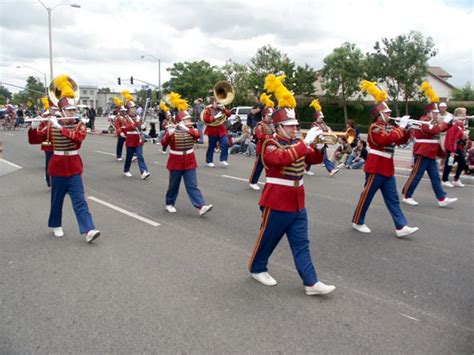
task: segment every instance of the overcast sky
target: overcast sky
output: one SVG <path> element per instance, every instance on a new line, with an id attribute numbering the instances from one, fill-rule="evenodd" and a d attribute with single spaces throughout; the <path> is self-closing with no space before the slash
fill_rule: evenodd
<path id="1" fill-rule="evenodd" d="M 64 6 L 57 7 L 52 12 L 54 75 L 65 73 L 70 75 L 81 85 L 93 85 L 119 90 L 127 86 L 117 86 L 117 77 L 128 78 L 132 76 L 154 83 L 158 83 L 158 63 L 152 58 L 139 59 L 141 55 L 151 54 L 161 59 L 161 83 L 170 78 L 166 69 L 176 62 L 205 60 L 214 65 L 223 65 L 228 58 L 239 63 L 247 63 L 260 47 L 268 44 L 279 49 L 300 65 L 308 64 L 316 69 L 321 69 L 324 58 L 345 41 L 354 43 L 364 52 L 371 51 L 375 42 L 383 37 L 391 38 L 412 30 L 420 31 L 424 36 L 432 36 L 439 54 L 428 63 L 434 66 L 440 66 L 452 75 L 450 83 L 460 86 L 470 81 L 474 84 L 472 34 L 474 33 L 473 0 L 365 0 L 355 1 L 343 0 L 231 1 L 97 0 L 76 0 L 81 9 Z M 47 12 L 37 0 L 0 0 L 1 62 L 0 81 L 23 86 L 28 75 L 42 76 L 33 70 L 16 66 L 28 66 L 46 73 L 49 84 L 49 62 Z M 49 8 L 69 0 L 43 0 Z"/>

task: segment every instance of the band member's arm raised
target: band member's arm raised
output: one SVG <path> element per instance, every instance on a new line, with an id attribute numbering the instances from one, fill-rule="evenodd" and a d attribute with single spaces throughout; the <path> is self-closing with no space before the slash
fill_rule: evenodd
<path id="1" fill-rule="evenodd" d="M 409 134 L 403 128 L 399 127 L 396 128 L 390 132 L 385 131 L 382 127 L 374 124 L 369 129 L 369 138 L 376 144 L 380 146 L 387 146 L 393 144 L 404 144 L 400 142 L 407 141 L 409 138 Z"/>
<path id="2" fill-rule="evenodd" d="M 286 166 L 291 164 L 299 158 L 303 156 L 307 153 L 307 147 L 305 143 L 301 141 L 294 145 L 288 148 L 280 148 L 275 142 L 267 141 L 263 148 L 263 161 L 266 166 Z"/>
<path id="3" fill-rule="evenodd" d="M 315 144 L 313 144 L 309 147 L 307 147 L 307 151 L 305 159 L 305 163 L 308 164 L 312 165 L 319 164 L 323 162 L 324 154 L 322 150 L 316 149 Z"/>
<path id="4" fill-rule="evenodd" d="M 197 141 L 199 138 L 201 134 L 197 129 L 190 127 L 188 131 L 188 132 L 194 139 L 195 140 Z"/>
<path id="5" fill-rule="evenodd" d="M 261 124 L 257 124 L 256 128 L 254 133 L 258 141 L 263 141 L 265 138 L 265 131 Z"/>
<path id="6" fill-rule="evenodd" d="M 61 132 L 63 136 L 67 137 L 76 143 L 80 143 L 85 139 L 86 135 L 86 126 L 81 122 L 77 124 L 76 128 L 72 130 L 65 127 L 62 127 Z"/>

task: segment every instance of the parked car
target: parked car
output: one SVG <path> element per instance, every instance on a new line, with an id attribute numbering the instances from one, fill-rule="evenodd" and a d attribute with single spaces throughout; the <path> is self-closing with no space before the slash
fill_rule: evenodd
<path id="1" fill-rule="evenodd" d="M 253 108 L 249 106 L 238 106 L 231 109 L 231 115 L 228 120 L 232 125 L 235 121 L 236 116 L 239 116 L 243 125 L 246 125 L 247 120 L 247 116 L 250 111 Z"/>

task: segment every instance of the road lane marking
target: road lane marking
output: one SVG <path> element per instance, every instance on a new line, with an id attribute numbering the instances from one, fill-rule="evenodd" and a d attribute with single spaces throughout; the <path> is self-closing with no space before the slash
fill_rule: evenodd
<path id="1" fill-rule="evenodd" d="M 147 218 L 141 216 L 134 212 L 131 212 L 126 210 L 122 208 L 107 202 L 99 199 L 93 196 L 88 196 L 87 198 L 98 203 L 131 217 L 148 224 L 154 227 L 160 226 L 161 224 Z"/>
<path id="2" fill-rule="evenodd" d="M 0 161 L 5 163 L 16 168 L 20 169 L 23 167 L 21 166 L 16 164 L 8 161 L 4 159 L 0 159 Z"/>
<path id="3" fill-rule="evenodd" d="M 412 317 L 403 313 L 398 313 L 401 315 L 409 319 L 417 321 L 421 321 L 419 319 Z"/>
<path id="4" fill-rule="evenodd" d="M 14 136 L 14 134 L 10 133 L 3 133 L 6 135 L 10 136 Z"/>
<path id="5" fill-rule="evenodd" d="M 101 151 L 96 151 L 94 152 L 98 153 L 111 156 L 116 156 L 115 154 L 107 152 Z"/>

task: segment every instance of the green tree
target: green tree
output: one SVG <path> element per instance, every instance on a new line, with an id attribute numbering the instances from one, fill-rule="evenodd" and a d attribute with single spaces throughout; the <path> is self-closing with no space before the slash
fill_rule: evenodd
<path id="1" fill-rule="evenodd" d="M 45 96 L 45 88 L 43 83 L 41 79 L 32 76 L 28 77 L 26 85 L 24 90 L 23 90 L 18 93 L 14 94 L 13 99 L 13 103 L 19 105 L 25 105 L 29 108 L 41 108 L 40 99 L 43 96 Z"/>
<path id="2" fill-rule="evenodd" d="M 347 103 L 349 98 L 359 91 L 359 84 L 364 75 L 365 69 L 365 59 L 363 53 L 353 44 L 346 42 L 341 47 L 335 48 L 331 54 L 324 58 L 324 66 L 322 70 L 323 83 L 323 87 L 328 95 L 334 97 L 343 108 L 344 114 L 344 119 L 348 120 Z"/>
<path id="3" fill-rule="evenodd" d="M 211 66 L 207 61 L 201 61 L 195 62 L 174 63 L 172 67 L 167 69 L 171 75 L 171 79 L 162 85 L 165 92 L 175 91 L 182 95 L 191 105 L 193 100 L 199 97 L 204 98 L 212 96 L 212 89 L 217 82 L 226 78 L 217 66 Z"/>
<path id="4" fill-rule="evenodd" d="M 298 65 L 294 75 L 295 79 L 294 91 L 296 94 L 308 96 L 312 96 L 315 90 L 314 85 L 316 78 L 316 71 L 307 64 L 306 63 L 304 67 Z"/>
<path id="5" fill-rule="evenodd" d="M 250 84 L 249 79 L 249 71 L 248 67 L 244 64 L 240 64 L 236 63 L 229 59 L 221 69 L 224 75 L 226 80 L 233 86 L 236 92 L 236 96 L 234 100 L 233 105 L 246 105 L 249 101 L 249 95 L 253 94 Z"/>
<path id="6" fill-rule="evenodd" d="M 5 87 L 1 85 L 0 86 L 0 104 L 4 105 L 5 104 L 12 98 L 12 93 Z"/>
<path id="7" fill-rule="evenodd" d="M 98 93 L 110 93 L 112 92 L 110 88 L 106 87 L 104 88 L 99 88 Z"/>
<path id="8" fill-rule="evenodd" d="M 424 38 L 421 33 L 411 30 L 408 34 L 400 35 L 392 39 L 382 38 L 381 42 L 376 42 L 374 48 L 375 52 L 367 54 L 367 66 L 368 76 L 373 79 L 385 82 L 388 88 L 388 92 L 390 97 L 395 104 L 395 112 L 399 116 L 398 103 L 399 98 L 402 97 L 405 103 L 405 114 L 408 114 L 408 101 L 416 97 L 419 91 L 419 87 L 428 74 L 428 60 L 437 54 L 434 48 L 434 43 L 431 37 Z"/>
<path id="9" fill-rule="evenodd" d="M 452 96 L 454 100 L 463 101 L 474 101 L 474 89 L 469 81 L 461 88 L 457 88 L 453 90 L 452 95 Z"/>

